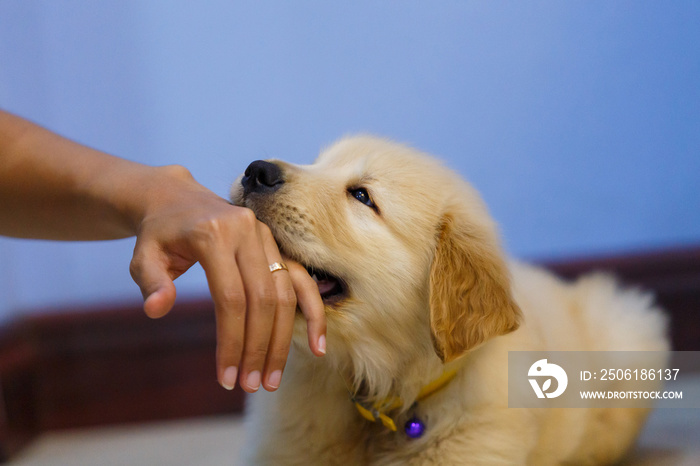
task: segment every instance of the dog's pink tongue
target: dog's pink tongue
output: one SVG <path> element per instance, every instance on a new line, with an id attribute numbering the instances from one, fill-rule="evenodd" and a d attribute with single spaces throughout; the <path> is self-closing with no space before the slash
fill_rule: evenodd
<path id="1" fill-rule="evenodd" d="M 329 293 L 334 289 L 336 285 L 336 281 L 334 280 L 324 279 L 322 280 L 318 280 L 316 281 L 319 291 L 320 294 L 323 295 Z"/>

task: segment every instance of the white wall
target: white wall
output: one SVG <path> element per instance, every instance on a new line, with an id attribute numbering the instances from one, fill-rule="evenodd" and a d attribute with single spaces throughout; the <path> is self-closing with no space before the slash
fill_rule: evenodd
<path id="1" fill-rule="evenodd" d="M 509 251 L 525 258 L 563 256 L 698 243 L 700 239 L 700 3 L 692 1 L 614 2 L 353 1 L 250 2 L 5 0 L 0 3 L 0 106 L 91 146 L 149 164 L 183 163 L 200 182 L 224 196 L 232 179 L 253 159 L 271 157 L 309 163 L 322 146 L 347 133 L 367 131 L 406 141 L 440 156 L 479 187 L 501 227 Z M 127 271 L 134 240 L 74 245 L 0 238 L 0 318 L 27 311 L 75 304 L 141 298 Z M 207 292 L 200 270 L 178 280 L 180 296 Z"/>

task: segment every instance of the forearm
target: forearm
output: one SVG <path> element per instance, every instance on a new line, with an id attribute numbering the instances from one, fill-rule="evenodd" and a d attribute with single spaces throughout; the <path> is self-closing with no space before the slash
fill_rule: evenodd
<path id="1" fill-rule="evenodd" d="M 0 234 L 28 238 L 75 240 L 111 239 L 137 235 L 130 271 L 143 293 L 145 313 L 154 318 L 167 314 L 175 303 L 176 291 L 173 281 L 199 261 L 205 272 L 214 303 L 217 328 L 217 376 L 224 387 L 232 389 L 238 376 L 244 389 L 253 393 L 262 384 L 267 390 L 277 390 L 291 340 L 297 304 L 307 319 L 310 346 L 315 355 L 325 354 L 325 322 L 324 307 L 315 282 L 301 265 L 289 260 L 287 272 L 272 275 L 269 265 L 283 260 L 269 228 L 256 219 L 249 209 L 233 206 L 197 182 L 185 168 L 177 166 L 151 167 L 104 154 L 68 140 L 13 115 L 0 111 Z"/>
<path id="2" fill-rule="evenodd" d="M 108 155 L 71 141 L 13 115 L 0 111 L 0 234 L 17 237 L 66 240 L 89 240 L 122 238 L 135 234 L 139 220 L 144 214 L 145 197 L 150 185 L 148 179 L 157 178 L 158 169 Z"/>

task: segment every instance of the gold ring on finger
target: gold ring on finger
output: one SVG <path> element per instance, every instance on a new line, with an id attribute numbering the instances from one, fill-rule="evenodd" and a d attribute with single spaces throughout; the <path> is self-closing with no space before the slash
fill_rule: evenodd
<path id="1" fill-rule="evenodd" d="M 270 272 L 273 273 L 280 270 L 288 270 L 287 265 L 282 262 L 275 262 L 271 264 L 270 263 L 269 268 Z"/>

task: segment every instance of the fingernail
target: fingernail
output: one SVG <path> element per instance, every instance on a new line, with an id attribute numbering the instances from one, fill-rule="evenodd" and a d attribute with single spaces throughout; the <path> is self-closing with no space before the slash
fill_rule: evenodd
<path id="1" fill-rule="evenodd" d="M 258 390 L 260 383 L 261 376 L 261 372 L 256 370 L 248 374 L 246 381 L 246 385 L 251 389 L 254 390 Z"/>
<path id="2" fill-rule="evenodd" d="M 318 340 L 318 349 L 321 353 L 326 354 L 326 339 L 325 335 L 321 335 Z"/>
<path id="3" fill-rule="evenodd" d="M 280 370 L 275 370 L 268 378 L 268 386 L 275 389 L 279 387 L 281 381 L 282 371 Z"/>
<path id="4" fill-rule="evenodd" d="M 232 390 L 235 386 L 238 371 L 236 366 L 230 366 L 224 370 L 222 377 L 221 384 L 226 390 Z"/>

